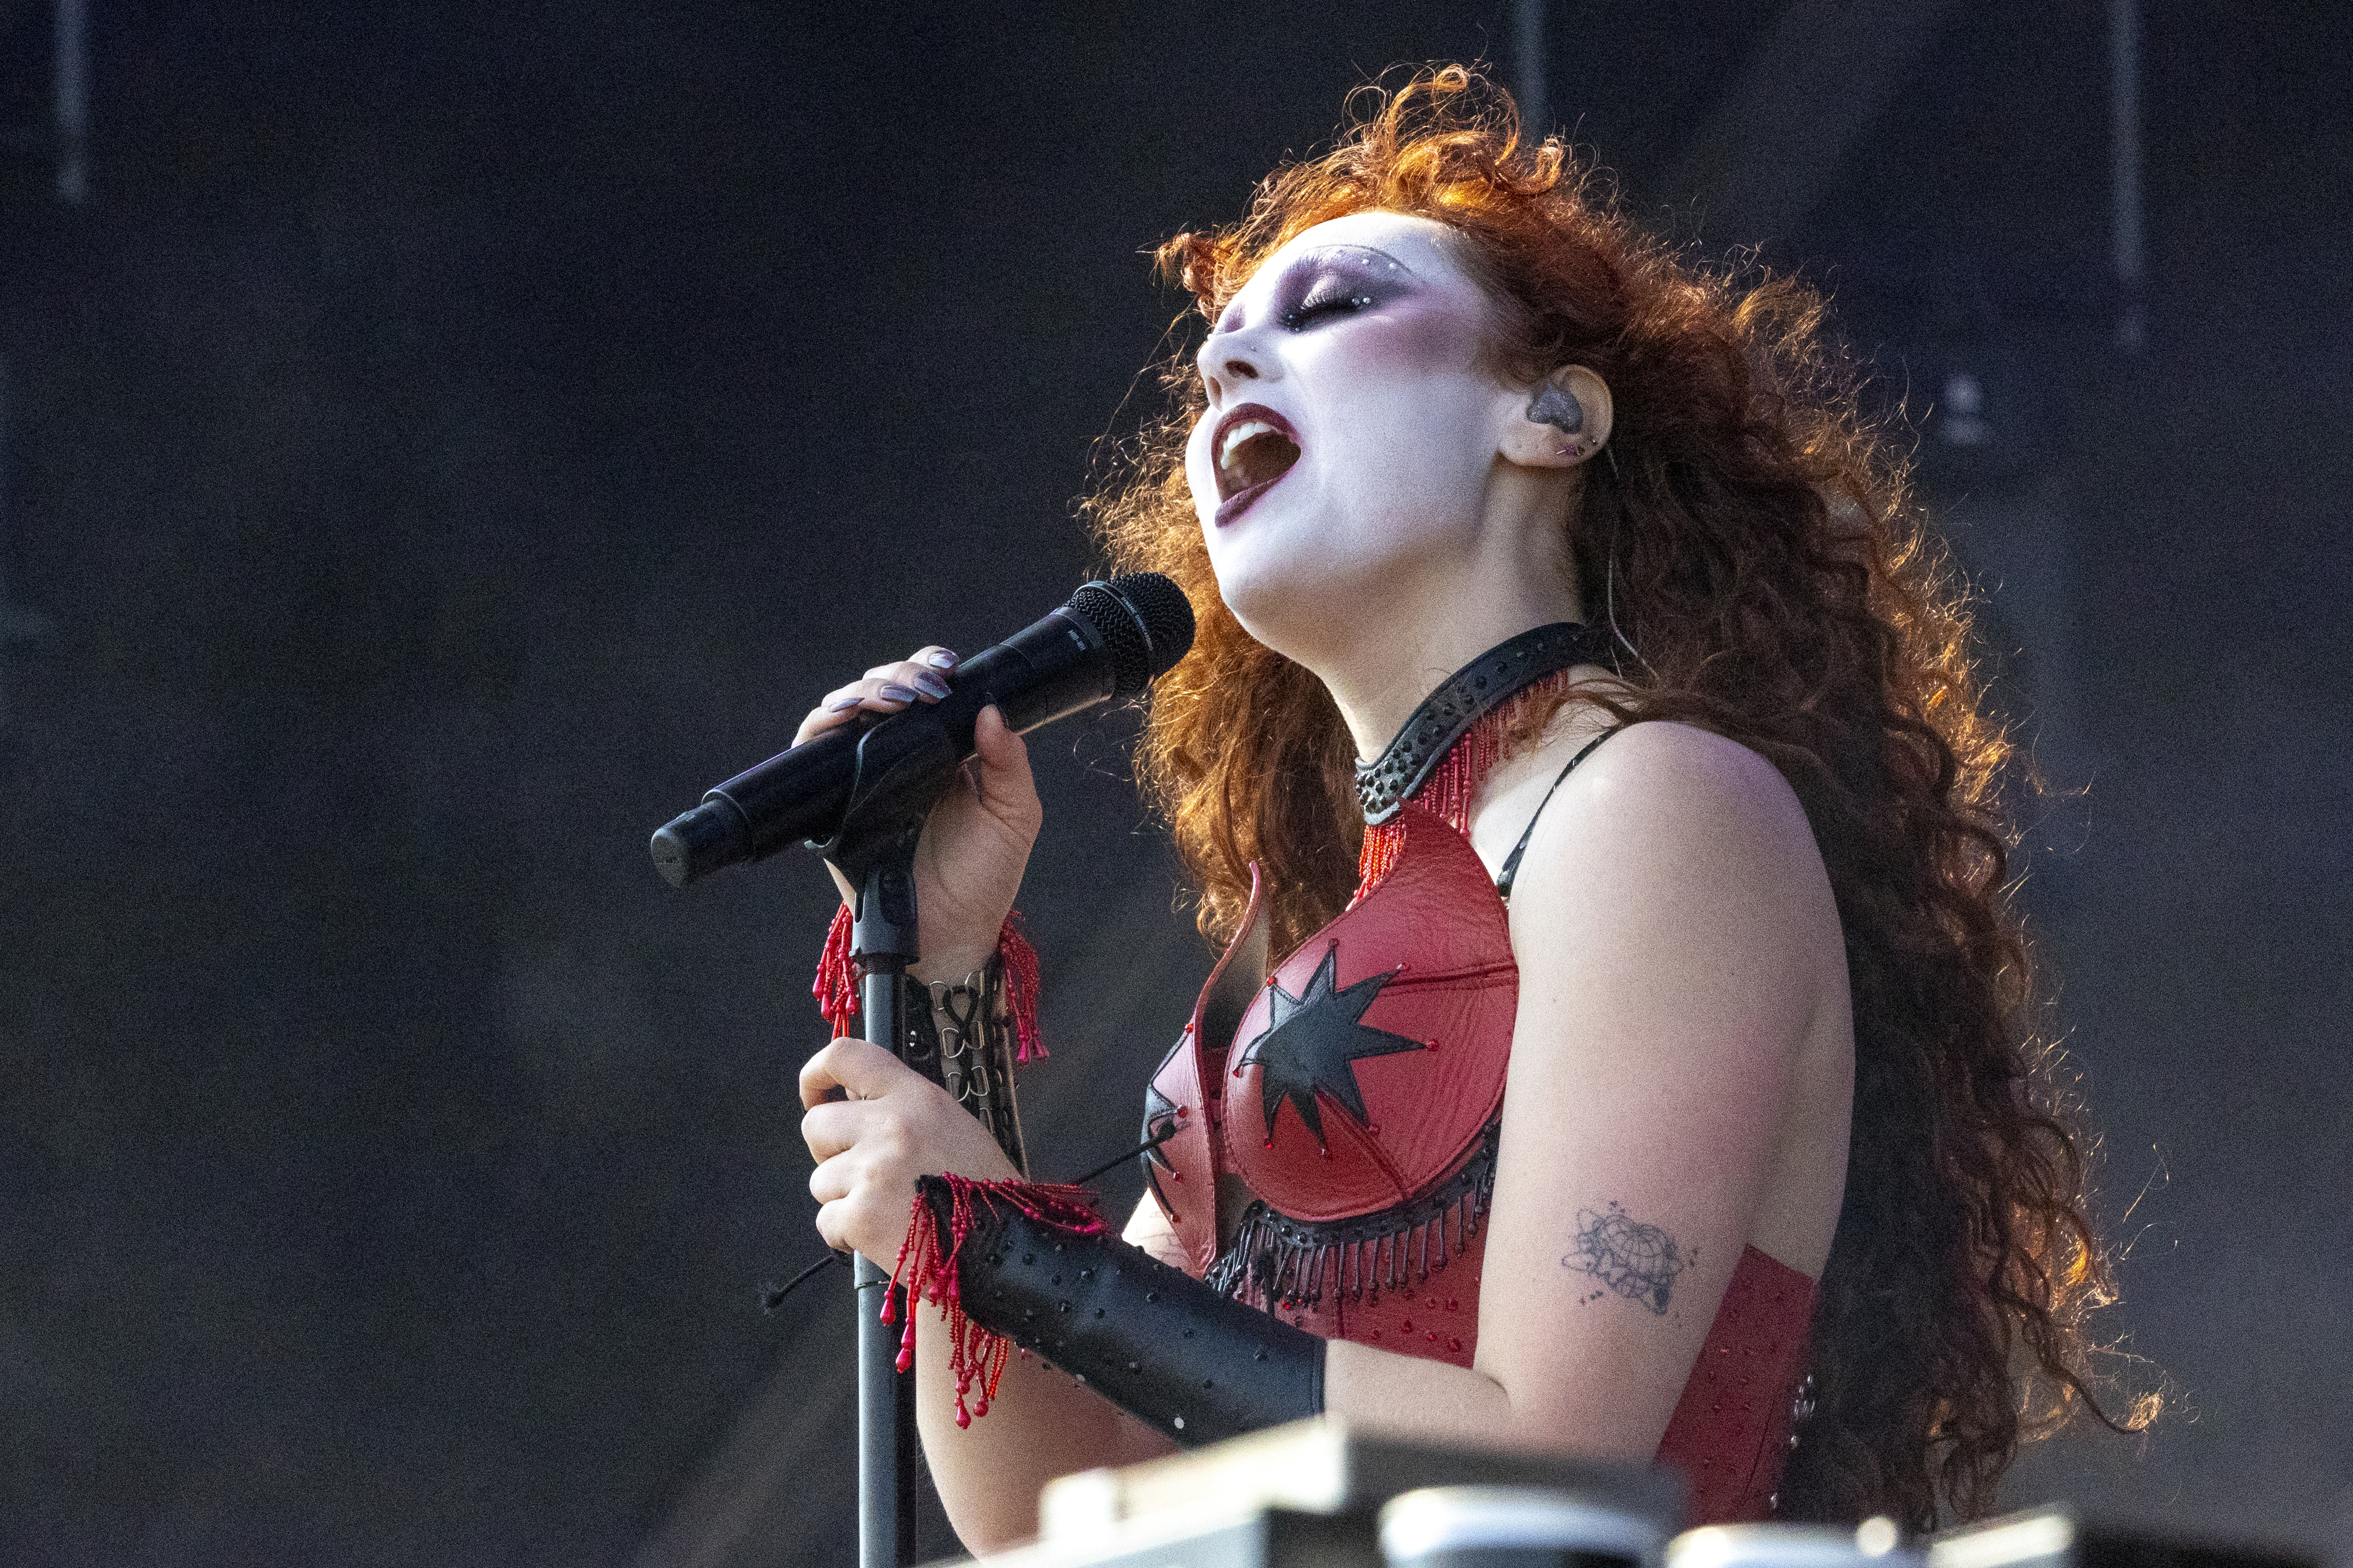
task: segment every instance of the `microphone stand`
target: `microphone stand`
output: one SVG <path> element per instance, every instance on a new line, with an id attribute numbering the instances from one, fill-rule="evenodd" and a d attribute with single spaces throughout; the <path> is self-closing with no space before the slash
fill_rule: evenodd
<path id="1" fill-rule="evenodd" d="M 857 1319 L 857 1381 L 860 1568 L 907 1568 L 913 1562 L 916 1453 L 913 1374 L 895 1371 L 901 1330 L 882 1321 L 883 1291 L 893 1295 L 894 1320 L 914 1309 L 880 1267 L 861 1254 L 853 1258 L 853 1296 Z M 910 963 L 919 958 L 916 902 L 911 868 L 919 823 L 876 847 L 880 852 L 853 857 L 863 875 L 855 879 L 851 956 L 860 970 L 861 1014 L 866 1037 L 904 1059 L 907 1029 L 904 976 Z M 848 875 L 853 868 L 832 858 Z"/>
<path id="2" fill-rule="evenodd" d="M 914 1413 L 915 1373 L 896 1371 L 902 1325 L 919 1305 L 891 1285 L 889 1274 L 861 1254 L 852 1260 L 857 1339 L 860 1568 L 912 1568 L 919 1456 Z M 854 786 L 842 828 L 820 851 L 857 891 L 852 910 L 851 955 L 860 973 L 861 1018 L 866 1038 L 908 1061 L 907 968 L 919 959 L 917 900 L 911 867 L 929 801 L 916 807 L 878 805 L 877 797 Z M 996 1133 L 1018 1169 L 1027 1169 L 1016 1123 Z M 895 1324 L 881 1321 L 882 1292 L 892 1293 Z M 939 1063 L 909 1063 L 941 1082 Z M 1009 1059 L 985 1064 L 992 1078 L 1011 1066 Z"/>
<path id="3" fill-rule="evenodd" d="M 1018 1172 L 1028 1172 L 1011 1079 L 1011 1051 L 957 1052 L 959 1063 L 910 1060 L 905 972 L 920 958 L 913 857 L 930 806 L 964 762 L 979 709 L 993 702 L 1018 732 L 1112 700 L 1134 695 L 1182 657 L 1194 637 L 1194 615 L 1180 588 L 1157 574 L 1137 574 L 1082 586 L 1063 607 L 961 666 L 948 709 L 908 711 L 888 725 L 863 721 L 845 794 L 832 794 L 848 731 L 798 746 L 707 793 L 703 804 L 658 830 L 650 846 L 658 869 L 677 887 L 735 860 L 763 858 L 824 821 L 839 820 L 838 831 L 817 849 L 853 891 L 851 959 L 860 968 L 861 1012 L 866 1037 L 946 1088 L 985 1123 Z M 907 1568 L 911 1550 L 915 1451 L 913 1379 L 896 1373 L 897 1336 L 881 1320 L 889 1278 L 861 1254 L 853 1265 L 858 1330 L 860 1568 Z M 961 1046 L 976 1047 L 987 1037 L 980 1019 L 957 1024 Z M 917 1305 L 896 1300 L 892 1317 Z"/>

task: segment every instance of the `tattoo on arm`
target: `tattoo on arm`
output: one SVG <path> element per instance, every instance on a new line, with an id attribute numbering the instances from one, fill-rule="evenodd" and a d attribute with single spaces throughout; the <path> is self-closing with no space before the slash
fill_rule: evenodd
<path id="1" fill-rule="evenodd" d="M 1612 1200 L 1605 1211 L 1579 1210 L 1575 1250 L 1561 1259 L 1562 1267 L 1592 1276 L 1611 1292 L 1643 1304 L 1659 1316 L 1668 1311 L 1674 1279 L 1696 1262 L 1696 1254 L 1686 1255 L 1672 1237 L 1661 1227 L 1636 1221 Z"/>

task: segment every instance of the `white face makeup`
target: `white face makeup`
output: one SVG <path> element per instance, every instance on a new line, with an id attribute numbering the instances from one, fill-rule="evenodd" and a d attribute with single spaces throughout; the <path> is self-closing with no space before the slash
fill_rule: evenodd
<path id="1" fill-rule="evenodd" d="M 1449 256 L 1450 232 L 1428 219 L 1373 211 L 1347 216 L 1303 232 L 1269 259 L 1230 302 L 1198 356 L 1209 404 L 1187 447 L 1187 472 L 1223 597 L 1252 632 L 1280 647 L 1280 625 L 1307 605 L 1319 616 L 1362 606 L 1363 595 L 1424 564 L 1466 554 L 1495 459 L 1498 399 L 1513 396 L 1479 361 L 1491 308 L 1482 289 Z"/>

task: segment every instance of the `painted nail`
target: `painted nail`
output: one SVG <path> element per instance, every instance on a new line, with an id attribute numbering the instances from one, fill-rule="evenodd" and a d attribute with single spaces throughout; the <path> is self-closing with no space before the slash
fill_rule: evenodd
<path id="1" fill-rule="evenodd" d="M 927 656 L 927 662 L 934 668 L 944 670 L 955 668 L 958 662 L 958 656 L 952 651 L 944 650 L 937 650 Z"/>
<path id="2" fill-rule="evenodd" d="M 938 676 L 925 669 L 912 676 L 913 684 L 923 692 L 935 699 L 946 698 L 951 689 L 946 682 Z"/>
<path id="3" fill-rule="evenodd" d="M 861 700 L 856 693 L 849 693 L 831 699 L 824 704 L 824 710 L 830 712 L 837 712 L 846 710 L 858 705 Z"/>
<path id="4" fill-rule="evenodd" d="M 910 688 L 895 683 L 885 683 L 880 687 L 877 694 L 881 700 L 902 703 L 913 701 L 918 694 Z"/>

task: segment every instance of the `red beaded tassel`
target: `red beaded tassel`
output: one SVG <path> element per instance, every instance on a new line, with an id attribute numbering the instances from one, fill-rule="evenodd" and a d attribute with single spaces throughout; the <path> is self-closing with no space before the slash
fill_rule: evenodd
<path id="1" fill-rule="evenodd" d="M 899 1251 L 891 1281 L 894 1289 L 903 1281 L 910 1304 L 896 1367 L 902 1373 L 913 1366 L 917 1317 L 912 1303 L 920 1299 L 942 1307 L 951 1342 L 950 1369 L 956 1381 L 956 1423 L 961 1429 L 990 1409 L 1012 1350 L 1008 1341 L 972 1321 L 962 1310 L 957 1261 L 964 1245 L 977 1225 L 982 1208 L 993 1216 L 1003 1205 L 1039 1223 L 1079 1235 L 1103 1234 L 1109 1226 L 1092 1206 L 1092 1193 L 1076 1186 L 1010 1181 L 976 1181 L 951 1173 L 939 1177 L 953 1195 L 944 1249 L 939 1221 L 924 1194 L 914 1197 L 908 1233 Z M 881 1321 L 894 1321 L 892 1292 L 885 1291 Z M 980 1394 L 976 1405 L 966 1403 L 976 1384 Z"/>
<path id="2" fill-rule="evenodd" d="M 1018 1044 L 1016 1061 L 1023 1064 L 1049 1054 L 1040 1041 L 1036 1019 L 1039 989 L 1038 956 L 1022 931 L 1018 912 L 1010 912 L 1001 929 L 998 952 L 1005 980 L 1008 1008 L 1015 1026 Z"/>
<path id="3" fill-rule="evenodd" d="M 1536 681 L 1482 718 L 1455 743 L 1411 798 L 1468 837 L 1472 810 L 1486 780 L 1503 756 L 1504 736 L 1529 703 L 1556 690 L 1568 678 L 1566 671 Z M 1350 904 L 1359 901 L 1393 868 L 1403 849 L 1406 826 L 1396 816 L 1366 829 L 1360 851 L 1360 879 Z"/>
<path id="4" fill-rule="evenodd" d="M 848 906 L 838 906 L 829 928 L 812 988 L 820 1012 L 837 1038 L 852 1033 L 860 1010 L 858 967 L 851 958 L 852 917 Z"/>
<path id="5" fill-rule="evenodd" d="M 851 953 L 852 917 L 847 905 L 836 909 L 811 990 L 835 1037 L 852 1034 L 860 1012 L 859 968 Z M 1049 1056 L 1036 1025 L 1039 986 L 1038 956 L 1020 930 L 1020 916 L 1010 912 L 1000 931 L 998 955 L 1004 969 L 1008 1007 L 1016 1029 L 1018 1063 Z"/>
<path id="6" fill-rule="evenodd" d="M 1477 723 L 1459 740 L 1415 796 L 1416 803 L 1448 822 L 1456 831 L 1468 834 L 1472 807 L 1479 790 L 1501 756 L 1501 734 L 1518 701 L 1505 702 Z"/>
<path id="7" fill-rule="evenodd" d="M 1390 871 L 1402 853 L 1405 825 L 1401 819 L 1394 817 L 1366 828 L 1360 852 L 1360 880 L 1351 900 L 1351 907 L 1372 890 Z"/>

